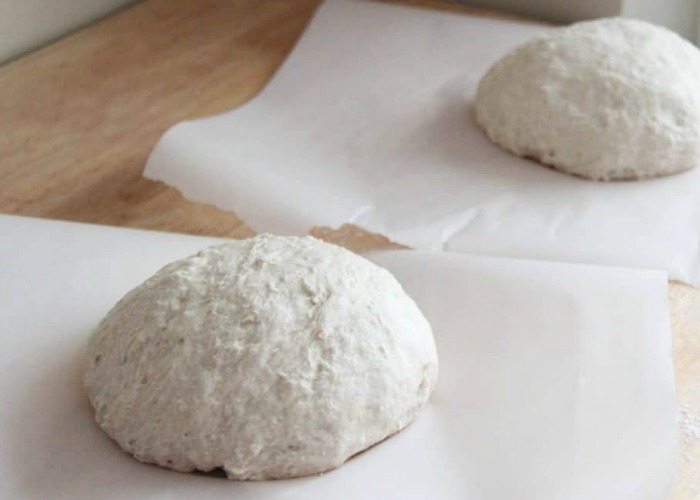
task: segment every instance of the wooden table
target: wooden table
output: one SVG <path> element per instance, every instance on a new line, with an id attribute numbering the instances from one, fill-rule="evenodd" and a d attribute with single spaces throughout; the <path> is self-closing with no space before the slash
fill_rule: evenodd
<path id="1" fill-rule="evenodd" d="M 309 20 L 319 0 L 147 0 L 0 68 L 0 211 L 13 214 L 204 235 L 240 238 L 254 233 L 233 214 L 184 199 L 176 190 L 140 177 L 150 149 L 165 130 L 180 120 L 208 115 L 238 106 L 257 93 L 284 59 Z M 669 296 L 672 320 L 678 399 L 693 411 L 700 411 L 700 317 L 700 292 L 683 285 L 671 284 Z M 672 499 L 696 498 L 700 484 L 700 441 L 693 439 L 683 445 L 679 478 Z M 386 239 L 346 225 L 338 231 L 316 228 L 313 233 L 357 250 L 392 245 Z M 471 8 L 437 3 L 431 0 L 415 0 L 402 2 L 481 15 L 495 15 Z"/>

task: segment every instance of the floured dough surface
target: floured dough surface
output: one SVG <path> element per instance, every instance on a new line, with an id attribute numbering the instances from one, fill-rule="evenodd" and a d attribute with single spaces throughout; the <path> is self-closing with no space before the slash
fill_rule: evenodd
<path id="1" fill-rule="evenodd" d="M 595 180 L 644 179 L 688 170 L 700 164 L 700 53 L 697 48 L 669 30 L 638 20 L 611 18 L 580 23 L 548 32 L 525 43 L 498 61 L 483 78 L 478 87 L 475 110 L 476 120 L 492 141 L 518 156 L 529 157 L 568 173 Z"/>
<path id="2" fill-rule="evenodd" d="M 167 266 L 123 298 L 102 321 L 89 341 L 85 385 L 99 424 L 125 450 L 141 460 L 181 471 L 224 469 L 230 479 L 269 479 L 310 475 L 337 467 L 350 457 L 406 427 L 427 402 L 437 379 L 437 357 L 433 336 L 427 320 L 389 272 L 344 249 L 312 238 L 262 236 L 213 247 Z"/>

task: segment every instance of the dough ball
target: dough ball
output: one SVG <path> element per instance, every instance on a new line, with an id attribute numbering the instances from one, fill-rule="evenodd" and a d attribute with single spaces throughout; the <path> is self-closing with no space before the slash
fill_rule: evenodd
<path id="1" fill-rule="evenodd" d="M 700 53 L 697 48 L 671 31 L 642 21 L 618 18 L 611 18 L 580 23 L 548 32 L 525 43 L 498 61 L 479 83 L 476 101 L 476 120 L 492 141 L 516 155 L 530 158 L 570 174 L 601 181 L 651 178 L 688 170 L 700 164 Z"/>
<path id="2" fill-rule="evenodd" d="M 125 450 L 140 460 L 180 471 L 224 469 L 229 478 L 257 480 L 311 475 L 337 467 L 350 457 L 406 427 L 428 400 L 437 379 L 437 355 L 431 329 L 426 319 L 389 272 L 344 249 L 313 238 L 263 236 L 216 246 L 167 266 L 125 296 L 101 322 L 89 341 L 85 385 L 99 425 Z"/>

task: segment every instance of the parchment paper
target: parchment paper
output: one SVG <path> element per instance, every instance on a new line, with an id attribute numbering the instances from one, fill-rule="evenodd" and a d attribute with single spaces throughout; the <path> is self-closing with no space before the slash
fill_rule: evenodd
<path id="1" fill-rule="evenodd" d="M 398 251 L 373 255 L 374 260 L 392 271 L 433 324 L 440 358 L 440 379 L 431 402 L 410 428 L 356 457 L 338 470 L 314 478 L 258 483 L 238 483 L 216 478 L 177 473 L 140 463 L 122 452 L 95 424 L 82 385 L 82 354 L 88 333 L 121 296 L 167 262 L 185 256 L 218 240 L 179 235 L 0 216 L 0 460 L 0 498 L 8 498 L 319 499 L 463 499 L 474 500 L 533 499 L 659 500 L 667 497 L 677 466 L 677 433 L 666 297 L 666 276 L 663 272 L 542 263 L 444 253 Z"/>
<path id="2" fill-rule="evenodd" d="M 509 155 L 489 142 L 472 120 L 471 108 L 477 83 L 491 64 L 513 47 L 547 27 L 359 1 L 326 0 L 286 62 L 259 96 L 237 110 L 212 118 L 182 123 L 169 130 L 154 150 L 143 175 L 172 184 L 190 198 L 233 210 L 256 230 L 304 234 L 311 226 L 338 226 L 348 221 L 413 247 L 546 260 L 663 269 L 671 278 L 700 286 L 700 170 L 646 182 L 595 183 L 575 178 Z"/>

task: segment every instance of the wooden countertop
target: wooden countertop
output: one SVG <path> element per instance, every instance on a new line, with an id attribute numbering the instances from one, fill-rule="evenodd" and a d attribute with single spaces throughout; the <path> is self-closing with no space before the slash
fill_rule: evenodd
<path id="1" fill-rule="evenodd" d="M 254 233 L 232 213 L 183 199 L 176 190 L 140 177 L 146 158 L 162 132 L 178 121 L 207 115 L 239 106 L 258 92 L 287 55 L 317 6 L 320 0 L 178 0 L 147 0 L 0 68 L 0 212 L 13 214 L 204 235 L 240 238 Z M 673 334 L 678 400 L 696 412 L 700 410 L 700 336 L 700 291 L 678 284 L 670 284 L 669 297 Z M 700 498 L 700 439 L 683 439 L 680 472 L 672 500 Z M 315 229 L 314 233 L 357 250 L 391 245 L 386 239 L 346 225 L 339 230 Z M 475 9 L 424 0 L 411 0 L 404 3 L 482 15 L 496 15 Z"/>

